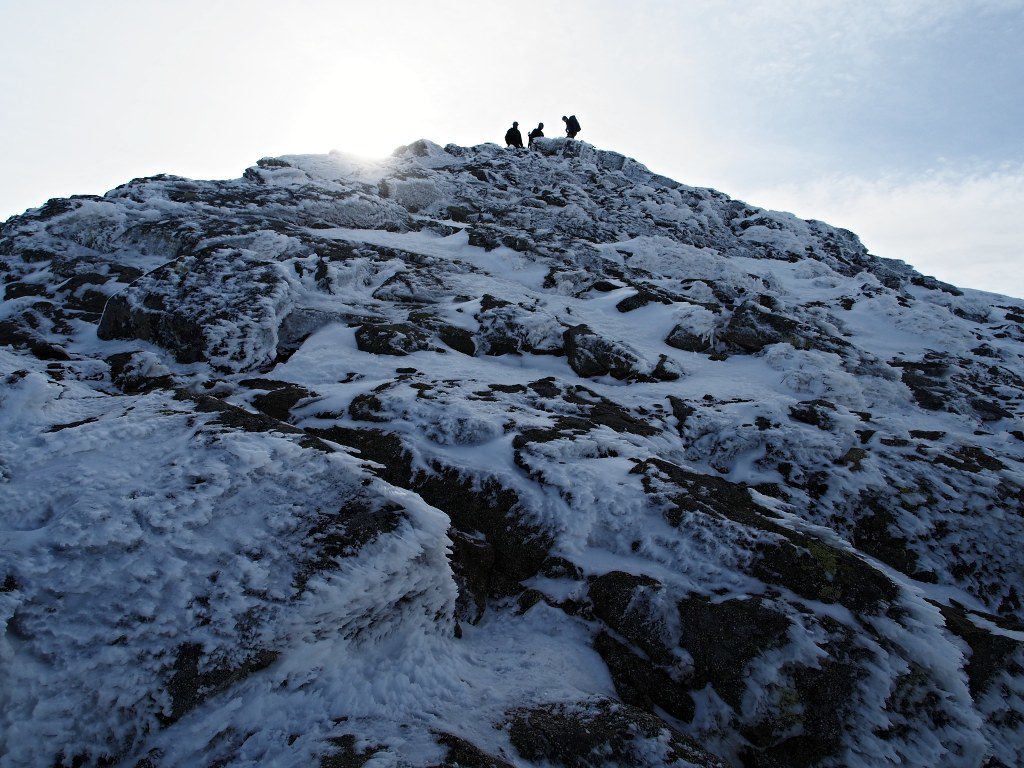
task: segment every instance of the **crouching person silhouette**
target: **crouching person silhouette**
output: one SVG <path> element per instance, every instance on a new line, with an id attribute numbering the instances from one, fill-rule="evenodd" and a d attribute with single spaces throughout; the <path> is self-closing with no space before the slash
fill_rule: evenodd
<path id="1" fill-rule="evenodd" d="M 544 137 L 543 129 L 545 124 L 539 123 L 537 127 L 528 134 L 528 146 L 532 146 L 535 139 Z"/>

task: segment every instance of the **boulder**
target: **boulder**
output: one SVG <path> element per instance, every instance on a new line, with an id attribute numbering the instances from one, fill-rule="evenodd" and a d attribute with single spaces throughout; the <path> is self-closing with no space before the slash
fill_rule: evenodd
<path id="1" fill-rule="evenodd" d="M 703 335 L 693 331 L 681 324 L 676 324 L 664 341 L 668 345 L 683 351 L 692 352 L 706 352 L 711 350 L 711 344 L 709 339 Z"/>
<path id="2" fill-rule="evenodd" d="M 544 704 L 511 712 L 508 727 L 510 741 L 524 760 L 543 761 L 566 768 L 608 768 L 623 766 L 634 768 L 660 768 L 670 765 L 676 768 L 724 768 L 724 764 L 689 738 L 674 730 L 661 719 L 629 705 L 601 698 L 582 701 Z"/>
<path id="3" fill-rule="evenodd" d="M 720 336 L 721 341 L 734 351 L 744 353 L 755 353 L 772 344 L 785 342 L 799 348 L 806 348 L 810 346 L 808 338 L 801 332 L 799 323 L 791 318 L 768 311 L 754 301 L 745 301 L 737 307 Z"/>
<path id="4" fill-rule="evenodd" d="M 593 377 L 609 375 L 617 380 L 644 381 L 669 381 L 679 378 L 679 373 L 664 360 L 654 364 L 645 360 L 635 351 L 623 343 L 609 340 L 594 332 L 587 325 L 577 325 L 564 330 L 564 346 L 569 365 L 581 377 Z"/>
<path id="5" fill-rule="evenodd" d="M 416 326 L 405 323 L 372 323 L 361 325 L 357 330 L 355 336 L 357 346 L 361 351 L 384 355 L 404 356 L 416 352 L 432 349 L 428 334 Z"/>

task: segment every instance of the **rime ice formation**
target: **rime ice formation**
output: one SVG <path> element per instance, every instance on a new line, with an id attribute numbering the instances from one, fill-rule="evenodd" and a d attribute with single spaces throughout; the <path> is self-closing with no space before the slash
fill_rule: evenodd
<path id="1" fill-rule="evenodd" d="M 337 154 L 263 159 L 236 181 L 196 181 L 167 176 L 135 180 L 104 195 L 55 200 L 3 224 L 0 243 L 0 766 L 463 766 L 751 766 L 1015 766 L 1024 762 L 1024 301 L 943 285 L 900 262 L 871 256 L 852 233 L 673 182 L 620 155 L 579 142 L 539 140 L 533 153 L 417 142 L 374 164 Z"/>

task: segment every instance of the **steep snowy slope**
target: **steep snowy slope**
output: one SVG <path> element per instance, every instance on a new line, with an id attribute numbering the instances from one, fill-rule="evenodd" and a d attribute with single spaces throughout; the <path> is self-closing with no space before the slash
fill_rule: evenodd
<path id="1" fill-rule="evenodd" d="M 195 181 L 165 176 L 135 180 L 103 196 L 52 200 L 0 229 L 0 627 L 0 766 L 103 765 L 156 766 L 1017 766 L 1024 754 L 1024 301 L 954 288 L 867 252 L 853 234 L 673 182 L 620 155 L 577 142 L 542 139 L 532 153 L 416 142 L 377 164 L 336 155 L 263 159 L 236 181 Z"/>

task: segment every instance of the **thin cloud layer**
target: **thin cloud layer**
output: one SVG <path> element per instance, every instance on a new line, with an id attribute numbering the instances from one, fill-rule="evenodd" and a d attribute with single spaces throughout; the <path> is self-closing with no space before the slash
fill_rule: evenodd
<path id="1" fill-rule="evenodd" d="M 922 271 L 958 285 L 1024 298 L 1024 246 L 1021 239 L 1021 212 L 1024 208 L 1024 166 L 998 168 L 985 173 L 967 173 L 950 170 L 937 171 L 913 178 L 866 179 L 854 176 L 837 176 L 799 185 L 789 185 L 755 190 L 750 196 L 753 202 L 766 202 L 808 218 L 818 218 L 860 233 L 866 246 L 876 255 L 903 259 Z"/>
<path id="2" fill-rule="evenodd" d="M 200 178 L 234 177 L 261 155 L 338 150 L 375 157 L 420 137 L 463 145 L 499 140 L 512 119 L 557 130 L 560 114 L 576 113 L 585 127 L 580 139 L 622 152 L 683 183 L 713 187 L 760 205 L 823 218 L 856 231 L 871 248 L 955 281 L 1021 294 L 1014 245 L 1024 241 L 1024 220 L 1009 201 L 1020 201 L 1019 169 L 1024 163 L 1024 46 L 1024 0 L 754 0 L 745 3 L 587 0 L 525 0 L 514 15 L 501 6 L 449 0 L 360 5 L 300 0 L 286 6 L 266 0 L 182 1 L 171 4 L 98 2 L 87 6 L 41 0 L 0 10 L 9 38 L 0 50 L 0 147 L 0 220 L 54 196 L 102 192 L 132 177 L 165 172 Z"/>

